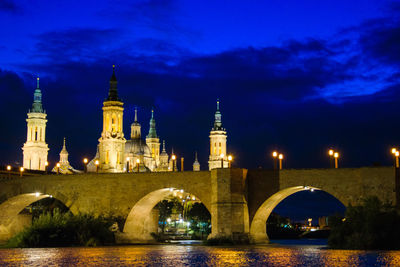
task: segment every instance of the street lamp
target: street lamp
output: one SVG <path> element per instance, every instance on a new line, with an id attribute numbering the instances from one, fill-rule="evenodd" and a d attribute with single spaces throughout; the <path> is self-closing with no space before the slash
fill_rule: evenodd
<path id="1" fill-rule="evenodd" d="M 231 168 L 231 164 L 233 159 L 232 155 L 229 155 L 228 158 L 228 167 Z"/>
<path id="2" fill-rule="evenodd" d="M 99 169 L 99 160 L 95 160 L 96 169 L 96 173 L 98 173 Z"/>
<path id="3" fill-rule="evenodd" d="M 273 151 L 272 153 L 273 161 L 273 167 L 275 171 L 277 168 L 277 161 L 278 153 L 277 151 Z"/>
<path id="4" fill-rule="evenodd" d="M 23 176 L 24 168 L 25 167 L 20 167 L 20 176 L 22 177 Z"/>
<path id="5" fill-rule="evenodd" d="M 10 174 L 12 167 L 9 165 L 7 165 L 8 177 L 9 178 L 10 178 Z"/>
<path id="6" fill-rule="evenodd" d="M 171 163 L 173 163 L 172 166 L 173 164 L 172 170 L 174 173 L 175 169 L 175 164 L 176 156 L 175 155 L 171 155 L 173 156 L 171 157 L 173 162 Z"/>
<path id="7" fill-rule="evenodd" d="M 45 161 L 45 174 L 47 174 L 47 168 L 49 164 L 49 162 L 47 161 Z"/>
<path id="8" fill-rule="evenodd" d="M 129 170 L 129 162 L 130 158 L 128 157 L 125 159 L 127 160 L 126 165 L 126 171 L 128 174 Z"/>
<path id="9" fill-rule="evenodd" d="M 221 168 L 223 168 L 224 158 L 224 154 L 222 154 L 220 155 L 221 163 Z"/>
<path id="10" fill-rule="evenodd" d="M 184 170 L 184 157 L 181 157 L 181 172 L 185 171 Z"/>
<path id="11" fill-rule="evenodd" d="M 396 156 L 396 152 L 398 152 L 396 148 L 392 148 L 391 151 L 391 152 L 393 155 L 394 166 L 397 167 L 398 166 Z"/>
<path id="12" fill-rule="evenodd" d="M 83 159 L 84 167 L 84 172 L 87 173 L 87 169 L 88 159 L 86 158 Z"/>
<path id="13" fill-rule="evenodd" d="M 328 153 L 330 158 L 330 167 L 333 168 L 334 166 L 334 156 L 333 158 L 334 154 L 334 150 L 333 149 L 329 149 Z"/>
<path id="14" fill-rule="evenodd" d="M 56 165 L 57 169 L 57 174 L 59 174 L 60 164 L 61 163 L 57 163 Z"/>
<path id="15" fill-rule="evenodd" d="M 139 172 L 139 168 L 140 160 L 138 157 L 136 160 L 137 170 L 138 174 Z"/>
<path id="16" fill-rule="evenodd" d="M 396 151 L 395 154 L 395 164 L 396 168 L 399 168 L 399 158 L 400 152 L 398 151 Z"/>
<path id="17" fill-rule="evenodd" d="M 283 154 L 279 154 L 278 158 L 279 156 L 279 169 L 282 170 L 282 166 Z"/>
<path id="18" fill-rule="evenodd" d="M 336 170 L 338 167 L 338 163 L 339 153 L 338 152 L 334 152 L 335 166 Z"/>

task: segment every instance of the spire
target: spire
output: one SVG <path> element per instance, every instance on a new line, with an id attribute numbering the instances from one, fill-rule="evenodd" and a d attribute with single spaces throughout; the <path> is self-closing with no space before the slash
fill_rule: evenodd
<path id="1" fill-rule="evenodd" d="M 163 153 L 166 152 L 165 145 L 165 140 L 163 140 L 163 147 L 162 151 Z"/>
<path id="2" fill-rule="evenodd" d="M 39 77 L 37 77 L 37 86 L 34 93 L 34 100 L 32 105 L 32 109 L 31 112 L 36 113 L 43 113 L 42 100 L 42 94 L 39 85 Z"/>
<path id="3" fill-rule="evenodd" d="M 66 149 L 66 139 L 64 136 L 63 143 L 63 147 L 60 153 L 60 163 L 63 164 L 68 163 L 68 153 Z"/>
<path id="4" fill-rule="evenodd" d="M 147 134 L 146 138 L 158 138 L 157 135 L 156 130 L 156 126 L 154 116 L 154 111 L 152 108 L 152 113 L 150 121 L 150 126 L 148 136 Z"/>
<path id="5" fill-rule="evenodd" d="M 135 107 L 135 113 L 134 122 L 138 123 L 137 122 L 137 107 Z"/>
<path id="6" fill-rule="evenodd" d="M 222 116 L 219 109 L 219 106 L 220 102 L 218 98 L 217 100 L 217 109 L 215 114 L 215 118 L 213 130 L 223 130 L 222 125 Z"/>
<path id="7" fill-rule="evenodd" d="M 112 75 L 110 79 L 110 85 L 108 97 L 106 100 L 107 101 L 121 101 L 118 96 L 117 87 L 117 81 L 115 73 L 115 65 L 113 65 L 113 71 Z"/>
<path id="8" fill-rule="evenodd" d="M 195 153 L 195 160 L 193 164 L 193 171 L 200 171 L 200 164 L 197 157 L 197 150 Z"/>

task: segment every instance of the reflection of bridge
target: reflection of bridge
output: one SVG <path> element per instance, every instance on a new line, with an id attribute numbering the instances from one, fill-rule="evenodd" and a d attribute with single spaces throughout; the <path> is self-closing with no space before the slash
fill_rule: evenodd
<path id="1" fill-rule="evenodd" d="M 22 228 L 24 224 L 18 213 L 25 207 L 42 198 L 53 197 L 63 202 L 74 213 L 85 212 L 126 217 L 123 233 L 118 235 L 119 242 L 146 242 L 152 240 L 150 233 L 156 231 L 157 221 L 153 209 L 156 204 L 170 194 L 169 188 L 181 189 L 199 198 L 211 213 L 212 232 L 210 237 L 229 236 L 235 238 L 250 235 L 251 240 L 258 243 L 269 241 L 266 232 L 266 221 L 276 205 L 288 196 L 297 192 L 314 188 L 330 193 L 345 205 L 358 203 L 364 197 L 375 194 L 384 201 L 390 201 L 397 204 L 399 191 L 394 169 L 389 167 L 380 168 L 336 169 L 314 169 L 274 171 L 270 170 L 216 169 L 211 171 L 126 174 L 100 174 L 54 175 L 7 179 L 0 181 L 0 221 L 0 241 L 4 241 Z"/>

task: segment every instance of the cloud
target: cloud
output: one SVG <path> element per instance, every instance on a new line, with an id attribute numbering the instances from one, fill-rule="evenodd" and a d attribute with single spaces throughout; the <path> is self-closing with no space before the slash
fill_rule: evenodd
<path id="1" fill-rule="evenodd" d="M 22 12 L 22 9 L 18 6 L 17 5 L 13 0 L 4 0 L 0 1 L 0 12 L 12 13 L 17 14 Z"/>

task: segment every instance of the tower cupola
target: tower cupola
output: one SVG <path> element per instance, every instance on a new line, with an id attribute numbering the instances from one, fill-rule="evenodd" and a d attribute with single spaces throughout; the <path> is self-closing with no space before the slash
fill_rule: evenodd
<path id="1" fill-rule="evenodd" d="M 108 96 L 109 97 L 105 100 L 108 101 L 121 101 L 118 96 L 117 85 L 117 79 L 115 73 L 115 65 L 113 65 L 113 71 L 112 75 L 110 79 L 110 86 Z"/>
<path id="2" fill-rule="evenodd" d="M 31 112 L 34 113 L 45 113 L 43 112 L 42 101 L 42 94 L 39 85 L 39 77 L 37 77 L 37 86 L 34 92 L 34 98 L 32 106 L 32 108 Z"/>
<path id="3" fill-rule="evenodd" d="M 138 124 L 137 115 L 137 109 L 135 106 L 135 112 L 134 121 L 131 125 L 131 139 L 140 139 L 141 137 L 141 126 L 139 122 Z"/>

